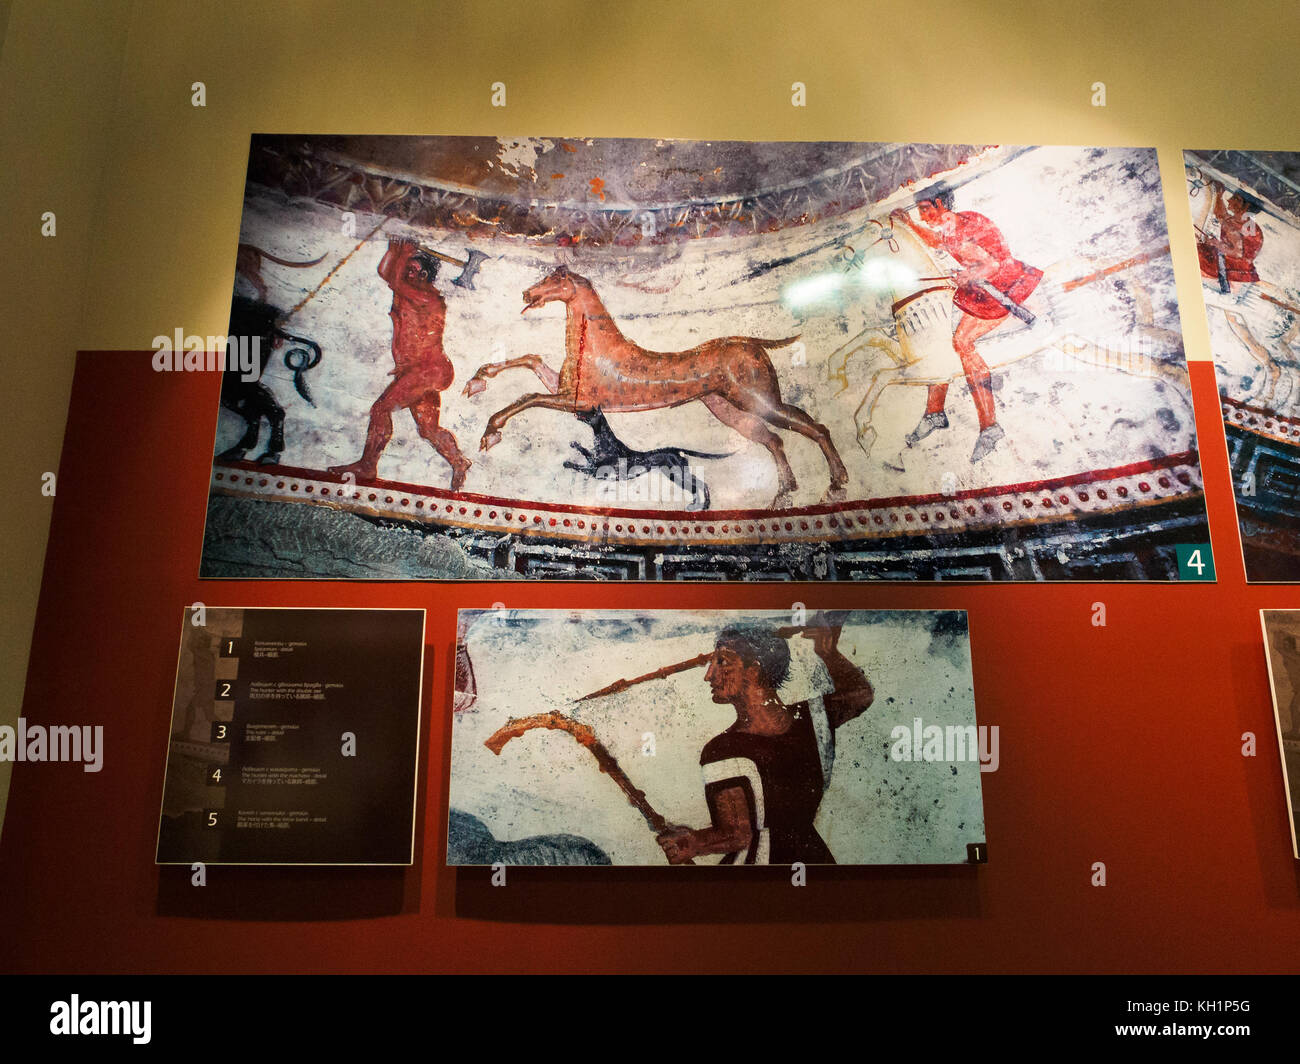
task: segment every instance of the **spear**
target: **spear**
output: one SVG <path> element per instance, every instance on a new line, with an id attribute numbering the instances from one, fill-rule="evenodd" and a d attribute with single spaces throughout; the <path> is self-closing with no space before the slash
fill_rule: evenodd
<path id="1" fill-rule="evenodd" d="M 714 654 L 710 651 L 679 662 L 665 666 L 634 678 L 621 678 L 602 688 L 580 697 L 576 701 L 589 700 L 620 692 L 645 681 L 665 678 L 674 674 L 707 664 Z M 780 627 L 776 630 L 778 635 L 786 640 L 804 632 L 823 628 L 836 622 L 834 616 L 821 623 Z M 842 618 L 838 623 L 843 624 Z"/>
<path id="2" fill-rule="evenodd" d="M 620 678 L 609 685 L 580 697 L 576 701 L 589 700 L 620 692 L 640 683 L 655 679 L 659 679 L 706 664 L 713 656 L 712 652 L 706 652 L 677 663 L 671 664 L 634 678 Z"/>
<path id="3" fill-rule="evenodd" d="M 336 264 L 315 287 L 286 314 L 280 323 L 282 325 L 295 315 L 322 290 L 322 289 L 349 260 L 358 251 L 376 235 L 386 224 L 390 220 L 390 216 L 384 216 L 381 221 Z"/>

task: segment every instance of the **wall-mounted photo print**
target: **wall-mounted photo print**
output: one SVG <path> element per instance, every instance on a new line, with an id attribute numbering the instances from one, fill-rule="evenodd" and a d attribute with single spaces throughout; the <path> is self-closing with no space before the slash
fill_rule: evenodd
<path id="1" fill-rule="evenodd" d="M 966 613 L 959 611 L 856 611 L 825 613 L 705 610 L 620 611 L 461 610 L 453 722 L 447 864 L 452 865 L 945 864 L 987 861 L 980 773 L 997 770 L 1000 754 L 997 728 L 976 725 Z"/>
<path id="2" fill-rule="evenodd" d="M 1233 479 L 1234 494 L 1248 581 L 1300 582 L 1300 499 L 1295 488 L 1300 480 L 1300 152 L 1185 151 L 1186 172 L 1205 304 Z"/>
<path id="3" fill-rule="evenodd" d="M 1156 152 L 1137 148 L 476 137 L 254 136 L 251 146 L 201 572 L 219 578 L 770 580 L 1178 580 L 1180 548 L 1209 542 Z"/>
<path id="4" fill-rule="evenodd" d="M 1300 610 L 1261 610 L 1261 619 L 1281 757 L 1284 783 L 1286 788 L 1293 855 L 1300 861 L 1300 841 L 1297 837 L 1296 827 L 1300 805 Z"/>

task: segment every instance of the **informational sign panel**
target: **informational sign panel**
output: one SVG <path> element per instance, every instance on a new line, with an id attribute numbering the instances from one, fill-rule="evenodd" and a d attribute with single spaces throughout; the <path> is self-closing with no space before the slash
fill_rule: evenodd
<path id="1" fill-rule="evenodd" d="M 424 622 L 424 610 L 296 609 L 197 607 L 185 610 L 157 853 L 157 863 L 286 864 L 412 864 Z"/>

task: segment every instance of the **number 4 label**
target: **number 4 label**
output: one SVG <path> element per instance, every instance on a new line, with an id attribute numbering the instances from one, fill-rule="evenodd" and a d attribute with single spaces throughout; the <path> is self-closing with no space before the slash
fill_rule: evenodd
<path id="1" fill-rule="evenodd" d="M 1186 581 L 1215 581 L 1214 560 L 1209 543 L 1204 544 L 1177 544 L 1176 550 L 1179 578 Z"/>

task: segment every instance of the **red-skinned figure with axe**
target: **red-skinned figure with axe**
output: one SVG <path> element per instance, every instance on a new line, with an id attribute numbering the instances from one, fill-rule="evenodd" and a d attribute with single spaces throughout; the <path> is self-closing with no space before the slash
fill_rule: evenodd
<path id="1" fill-rule="evenodd" d="M 377 271 L 394 293 L 390 314 L 393 324 L 394 379 L 371 407 L 367 434 L 361 458 L 350 464 L 329 468 L 334 474 L 351 474 L 359 481 L 376 479 L 379 458 L 393 434 L 392 413 L 399 409 L 410 409 L 420 435 L 452 466 L 451 490 L 461 489 L 471 462 L 463 454 L 454 435 L 439 424 L 441 392 L 453 382 L 454 370 L 442 347 L 447 305 L 434 282 L 437 272 L 437 260 L 408 238 L 392 238 Z"/>
<path id="2" fill-rule="evenodd" d="M 737 722 L 706 744 L 700 758 L 712 823 L 701 829 L 670 825 L 656 837 L 670 863 L 683 864 L 702 854 L 723 854 L 722 864 L 834 863 L 834 858 L 813 823 L 830 776 L 836 729 L 866 711 L 875 696 L 865 674 L 837 649 L 841 626 L 819 621 L 798 632 L 812 641 L 832 680 L 833 692 L 787 706 L 776 693 L 789 670 L 790 654 L 785 632 L 760 625 L 737 625 L 719 632 L 705 675 L 715 703 L 735 706 Z"/>

